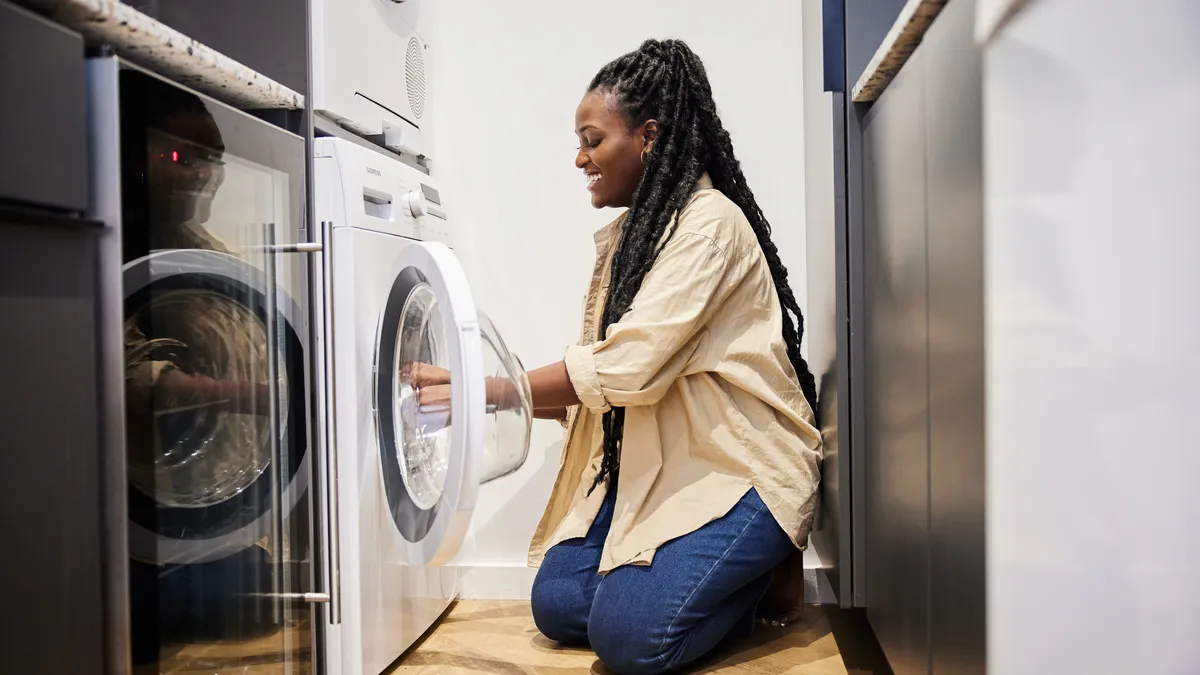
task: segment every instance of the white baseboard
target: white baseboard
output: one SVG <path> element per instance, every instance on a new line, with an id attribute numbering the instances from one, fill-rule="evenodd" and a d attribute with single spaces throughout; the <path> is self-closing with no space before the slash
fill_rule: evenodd
<path id="1" fill-rule="evenodd" d="M 537 570 L 526 566 L 508 565 L 482 566 L 473 565 L 460 567 L 460 598 L 470 600 L 528 600 Z"/>

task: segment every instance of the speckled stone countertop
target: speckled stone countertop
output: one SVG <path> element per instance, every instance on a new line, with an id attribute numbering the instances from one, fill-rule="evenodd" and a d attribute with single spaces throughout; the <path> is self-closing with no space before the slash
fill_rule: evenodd
<path id="1" fill-rule="evenodd" d="M 305 100 L 302 95 L 123 3 L 112 0 L 17 0 L 69 28 L 79 32 L 92 44 L 110 44 L 119 56 L 219 100 L 242 109 L 303 109 Z"/>
<path id="2" fill-rule="evenodd" d="M 857 103 L 876 101 L 919 45 L 924 35 L 949 0 L 908 0 L 852 90 L 852 100 Z"/>

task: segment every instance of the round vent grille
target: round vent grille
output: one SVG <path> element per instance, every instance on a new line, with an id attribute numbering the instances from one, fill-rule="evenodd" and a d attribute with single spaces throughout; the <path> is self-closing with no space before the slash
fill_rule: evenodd
<path id="1" fill-rule="evenodd" d="M 413 114 L 418 118 L 422 117 L 426 103 L 427 90 L 425 68 L 422 45 L 415 37 L 408 42 L 405 67 L 407 90 L 410 108 Z"/>

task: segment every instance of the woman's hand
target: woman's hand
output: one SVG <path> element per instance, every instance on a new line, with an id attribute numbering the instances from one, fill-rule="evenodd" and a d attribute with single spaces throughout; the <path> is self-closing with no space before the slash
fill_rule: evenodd
<path id="1" fill-rule="evenodd" d="M 436 384 L 423 387 L 418 390 L 418 409 L 417 414 L 419 426 L 426 427 L 428 431 L 440 430 L 450 426 L 452 422 L 452 389 L 450 384 Z"/>
<path id="2" fill-rule="evenodd" d="M 758 614 L 761 621 L 773 626 L 785 626 L 800 620 L 804 604 L 804 586 L 803 551 L 796 550 L 791 556 L 775 569 L 771 584 L 759 607 Z"/>
<path id="3" fill-rule="evenodd" d="M 444 408 L 448 409 L 452 407 L 452 389 L 450 384 L 435 384 L 422 387 L 418 390 L 419 408 L 438 409 Z"/>
<path id="4" fill-rule="evenodd" d="M 511 381 L 504 378 L 496 378 L 488 377 L 485 382 L 485 399 L 487 407 L 503 410 L 518 409 L 521 405 L 521 397 Z M 432 409 L 443 407 L 447 408 L 451 407 L 451 399 L 452 389 L 450 384 L 439 384 L 422 385 L 418 390 L 420 407 Z"/>
<path id="5" fill-rule="evenodd" d="M 449 385 L 451 380 L 451 374 L 449 370 L 430 364 L 415 362 L 400 364 L 400 376 L 411 383 L 414 388 L 421 389 L 428 386 Z"/>

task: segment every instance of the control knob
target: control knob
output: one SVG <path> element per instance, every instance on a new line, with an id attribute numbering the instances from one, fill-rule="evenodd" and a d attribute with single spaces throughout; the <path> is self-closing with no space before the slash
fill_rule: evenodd
<path id="1" fill-rule="evenodd" d="M 410 192 L 403 198 L 408 207 L 413 217 L 421 217 L 427 215 L 429 211 L 428 203 L 422 191 L 415 190 Z"/>

